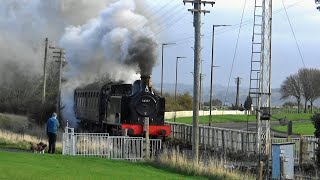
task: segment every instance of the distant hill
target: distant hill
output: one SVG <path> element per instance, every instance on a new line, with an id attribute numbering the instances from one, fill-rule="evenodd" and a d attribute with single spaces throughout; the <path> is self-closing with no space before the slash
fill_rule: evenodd
<path id="1" fill-rule="evenodd" d="M 215 84 L 214 86 L 214 90 L 213 94 L 215 99 L 218 99 L 225 103 L 226 105 L 230 105 L 235 103 L 236 95 L 236 86 L 230 86 L 228 91 L 227 98 L 226 100 L 226 95 L 227 87 L 219 84 Z M 280 88 L 274 88 L 272 89 L 271 102 L 272 106 L 277 106 L 281 105 L 285 102 L 290 101 L 296 101 L 293 98 L 285 100 L 281 100 Z M 189 92 L 192 96 L 193 92 L 193 85 L 183 84 L 178 84 L 178 93 Z M 243 104 L 248 94 L 248 88 L 240 87 L 239 97 L 240 103 L 241 104 Z M 169 93 L 174 94 L 175 86 L 175 84 L 164 83 L 163 86 L 163 91 Z M 210 93 L 210 87 L 208 86 L 204 86 L 202 92 L 203 97 L 202 97 L 204 101 L 209 101 Z M 155 89 L 160 90 L 161 85 L 159 84 L 161 83 L 154 83 L 153 85 Z M 316 106 L 320 105 L 319 99 L 318 101 L 314 102 Z"/>

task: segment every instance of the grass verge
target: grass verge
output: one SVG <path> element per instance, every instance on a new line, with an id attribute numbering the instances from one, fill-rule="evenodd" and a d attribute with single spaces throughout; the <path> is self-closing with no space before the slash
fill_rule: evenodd
<path id="1" fill-rule="evenodd" d="M 146 179 L 207 179 L 203 177 L 183 175 L 171 172 L 165 169 L 159 169 L 154 167 L 148 163 L 135 163 L 124 161 L 120 161 L 89 157 L 83 157 L 77 156 L 77 157 L 57 155 L 47 154 L 20 153 L 6 152 L 0 152 L 0 161 L 6 163 L 0 163 L 0 179 L 74 179 Z"/>
<path id="2" fill-rule="evenodd" d="M 247 118 L 249 122 L 254 122 L 256 121 L 256 117 L 253 115 L 248 115 L 250 116 L 244 115 L 215 115 L 213 116 L 212 117 L 212 122 L 215 123 L 221 123 L 240 122 L 247 122 Z M 283 118 L 285 117 L 289 120 L 295 121 L 300 120 L 306 120 L 311 119 L 312 114 L 306 113 L 294 113 L 296 114 L 288 113 L 283 113 L 279 114 L 275 114 L 272 119 L 273 121 L 277 121 L 279 118 Z M 176 118 L 176 122 L 181 123 L 192 124 L 192 117 L 183 117 L 179 118 Z M 199 119 L 199 123 L 202 124 L 208 124 L 209 122 L 209 116 L 200 116 Z M 168 119 L 165 121 L 173 122 L 173 119 Z"/>
<path id="3" fill-rule="evenodd" d="M 47 139 L 42 138 L 38 138 L 38 137 L 25 134 L 20 134 L 5 130 L 1 130 L 0 128 L 0 147 L 9 148 L 19 149 L 24 150 L 30 150 L 30 142 L 34 144 L 36 144 L 40 142 L 43 142 L 47 144 L 48 146 L 48 142 Z M 61 142 L 57 142 L 56 145 L 56 153 L 61 153 L 62 151 L 62 144 Z"/>
<path id="4" fill-rule="evenodd" d="M 315 130 L 314 126 L 311 121 L 309 122 L 293 122 L 293 130 L 292 130 L 294 134 L 312 135 L 314 135 Z M 287 133 L 288 127 L 286 126 L 274 126 L 273 128 L 272 126 L 272 130 L 280 132 Z"/>
<path id="5" fill-rule="evenodd" d="M 158 167 L 165 168 L 181 173 L 194 176 L 204 176 L 210 179 L 225 180 L 223 179 L 238 180 L 247 179 L 245 180 L 256 179 L 248 173 L 241 173 L 235 170 L 225 168 L 226 164 L 224 160 L 210 159 L 205 161 L 205 163 L 201 162 L 197 163 L 192 160 L 188 159 L 185 155 L 180 153 L 175 150 L 168 150 L 164 149 L 162 154 L 160 154 L 158 158 L 152 162 L 154 166 Z"/>

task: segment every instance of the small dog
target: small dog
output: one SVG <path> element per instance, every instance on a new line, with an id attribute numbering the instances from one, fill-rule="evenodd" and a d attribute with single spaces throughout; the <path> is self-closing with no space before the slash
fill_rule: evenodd
<path id="1" fill-rule="evenodd" d="M 30 146 L 31 144 L 30 150 L 34 152 L 35 153 L 40 153 L 44 154 L 45 149 L 47 146 L 48 145 L 42 142 L 38 143 L 39 144 L 34 144 L 30 142 Z"/>

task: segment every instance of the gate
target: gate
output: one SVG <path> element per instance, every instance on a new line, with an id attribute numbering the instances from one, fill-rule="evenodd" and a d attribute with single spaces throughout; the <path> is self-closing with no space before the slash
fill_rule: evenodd
<path id="1" fill-rule="evenodd" d="M 74 129 L 66 127 L 65 132 L 63 135 L 63 155 L 84 156 L 94 156 L 106 158 L 111 159 L 139 160 L 146 158 L 146 145 L 145 138 L 141 137 L 114 136 L 111 136 L 107 133 L 74 133 Z M 162 143 L 161 139 L 150 139 L 150 158 L 155 157 L 162 147 Z"/>

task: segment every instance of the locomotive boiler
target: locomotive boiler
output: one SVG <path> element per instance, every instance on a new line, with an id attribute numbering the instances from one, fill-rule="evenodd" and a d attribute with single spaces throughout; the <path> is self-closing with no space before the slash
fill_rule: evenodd
<path id="1" fill-rule="evenodd" d="M 137 80 L 132 84 L 126 84 L 119 82 L 115 83 L 109 82 L 102 85 L 94 84 L 90 84 L 83 88 L 77 88 L 74 93 L 74 107 L 76 118 L 80 120 L 80 127 L 89 131 L 100 132 L 107 132 L 112 135 L 120 135 L 123 130 L 126 129 L 129 136 L 144 136 L 145 127 L 144 125 L 147 118 L 149 121 L 149 135 L 153 137 L 166 137 L 170 135 L 170 126 L 164 124 L 165 103 L 165 99 L 155 94 L 152 90 L 150 76 L 142 75 L 141 80 Z"/>

